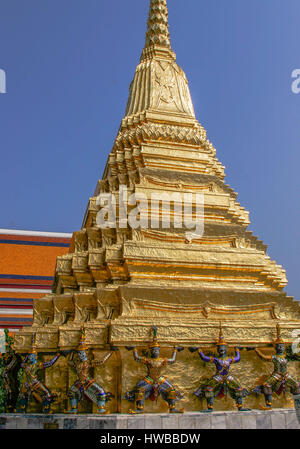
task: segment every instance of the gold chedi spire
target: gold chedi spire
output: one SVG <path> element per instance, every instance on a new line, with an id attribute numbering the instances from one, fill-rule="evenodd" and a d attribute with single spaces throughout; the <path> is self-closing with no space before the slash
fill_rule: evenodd
<path id="1" fill-rule="evenodd" d="M 186 77 L 183 71 L 176 63 L 176 54 L 171 50 L 168 20 L 168 12 L 166 0 L 150 0 L 150 5 L 146 36 L 145 46 L 142 52 L 140 63 L 137 67 L 134 78 L 131 84 L 127 106 L 122 124 L 122 129 L 127 128 L 145 121 L 153 121 L 163 123 L 169 123 L 192 126 L 199 126 L 196 121 L 193 105 Z"/>
<path id="2" fill-rule="evenodd" d="M 168 16 L 167 0 L 150 0 L 149 14 L 148 16 L 147 29 L 145 43 L 141 58 L 141 62 L 151 60 L 154 58 L 158 58 L 161 60 L 176 61 L 176 54 L 171 50 Z"/>
<path id="3" fill-rule="evenodd" d="M 166 0 L 150 0 L 149 16 L 147 25 L 147 29 L 145 47 L 148 47 L 152 45 L 158 45 L 164 47 L 171 48 L 170 41 L 167 4 Z"/>

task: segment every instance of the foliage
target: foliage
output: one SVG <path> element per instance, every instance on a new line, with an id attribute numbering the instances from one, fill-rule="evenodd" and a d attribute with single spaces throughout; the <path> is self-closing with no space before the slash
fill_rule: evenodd
<path id="1" fill-rule="evenodd" d="M 2 357 L 0 360 L 0 413 L 5 413 L 6 411 L 6 392 L 4 386 L 3 374 L 5 366 L 4 365 L 4 361 Z"/>

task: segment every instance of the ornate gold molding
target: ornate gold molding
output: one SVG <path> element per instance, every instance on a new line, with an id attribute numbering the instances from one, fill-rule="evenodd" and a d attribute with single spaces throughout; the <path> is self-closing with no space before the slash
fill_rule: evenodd
<path id="1" fill-rule="evenodd" d="M 253 320 L 253 318 L 260 320 L 264 319 L 268 320 L 273 319 L 280 319 L 279 311 L 276 303 L 257 304 L 253 305 L 235 306 L 213 304 L 209 302 L 205 302 L 201 304 L 182 304 L 178 301 L 174 300 L 167 303 L 163 302 L 154 301 L 135 298 L 128 299 L 122 298 L 122 312 L 121 317 L 144 317 L 148 318 L 152 316 L 158 318 L 169 318 L 180 319 L 184 325 L 184 320 L 208 319 L 223 320 Z"/>

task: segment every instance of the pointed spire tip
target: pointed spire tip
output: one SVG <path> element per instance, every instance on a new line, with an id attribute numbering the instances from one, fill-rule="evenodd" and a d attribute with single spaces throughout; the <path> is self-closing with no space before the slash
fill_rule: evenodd
<path id="1" fill-rule="evenodd" d="M 152 45 L 157 45 L 171 49 L 168 19 L 168 15 L 167 0 L 150 0 L 149 16 L 148 17 L 146 38 L 145 47 L 146 48 Z"/>

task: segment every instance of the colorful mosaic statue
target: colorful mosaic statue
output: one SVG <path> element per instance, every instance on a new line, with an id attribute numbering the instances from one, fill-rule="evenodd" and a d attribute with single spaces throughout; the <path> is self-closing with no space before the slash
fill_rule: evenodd
<path id="1" fill-rule="evenodd" d="M 21 361 L 20 356 L 16 354 L 12 347 L 13 343 L 13 338 L 8 335 L 8 331 L 9 330 L 5 329 L 5 352 L 2 356 L 0 360 L 0 409 L 1 413 L 7 412 L 10 413 L 15 410 L 18 394 L 19 388 L 17 375 L 20 367 Z"/>
<path id="2" fill-rule="evenodd" d="M 35 334 L 33 334 L 32 341 L 32 346 L 31 353 L 27 355 L 21 365 L 21 368 L 18 376 L 20 380 L 20 390 L 16 408 L 17 413 L 26 413 L 29 403 L 32 397 L 37 402 L 42 404 L 42 411 L 47 414 L 50 413 L 50 406 L 55 397 L 42 383 L 39 379 L 38 374 L 39 370 L 46 369 L 54 365 L 60 356 L 58 352 L 49 362 L 38 362 L 35 341 Z"/>
<path id="3" fill-rule="evenodd" d="M 215 397 L 224 397 L 229 393 L 231 397 L 235 400 L 237 407 L 239 411 L 248 411 L 249 409 L 243 407 L 243 397 L 247 396 L 250 393 L 240 385 L 238 381 L 229 373 L 231 364 L 240 362 L 240 353 L 238 348 L 235 349 L 235 357 L 227 357 L 227 344 L 222 334 L 222 327 L 220 323 L 219 338 L 217 344 L 218 357 L 210 357 L 205 355 L 199 348 L 191 347 L 189 348 L 190 352 L 194 352 L 198 351 L 200 358 L 205 362 L 209 363 L 214 363 L 216 368 L 216 374 L 211 378 L 203 380 L 197 390 L 194 394 L 199 398 L 205 398 L 207 402 L 207 409 L 200 411 L 204 413 L 212 412 L 214 407 L 214 401 Z"/>
<path id="4" fill-rule="evenodd" d="M 152 328 L 153 334 L 153 340 L 150 346 L 150 358 L 141 356 L 139 356 L 137 350 L 132 345 L 131 347 L 127 346 L 126 350 L 133 350 L 134 360 L 147 366 L 147 376 L 136 384 L 134 390 L 127 392 L 124 398 L 131 402 L 135 402 L 135 409 L 130 409 L 129 412 L 133 414 L 142 413 L 144 409 L 144 401 L 148 398 L 153 401 L 157 401 L 159 394 L 169 404 L 169 413 L 183 413 L 183 410 L 179 410 L 175 408 L 176 401 L 183 397 L 161 373 L 163 368 L 167 365 L 175 364 L 177 353 L 185 349 L 181 347 L 175 347 L 172 358 L 160 358 L 160 346 L 157 340 L 157 329 L 154 325 Z"/>
<path id="5" fill-rule="evenodd" d="M 272 362 L 274 367 L 273 373 L 265 381 L 262 385 L 258 385 L 254 390 L 254 393 L 259 394 L 264 394 L 266 406 L 261 408 L 269 411 L 272 407 L 272 393 L 274 392 L 279 396 L 282 392 L 284 395 L 287 389 L 293 394 L 300 394 L 300 383 L 288 373 L 288 362 L 295 359 L 291 354 L 287 354 L 285 344 L 282 338 L 279 324 L 278 323 L 276 328 L 277 332 L 277 336 L 274 343 L 276 354 L 274 355 L 266 355 L 257 348 L 246 348 L 249 350 L 254 349 L 257 355 L 264 361 Z"/>
<path id="6" fill-rule="evenodd" d="M 70 401 L 71 408 L 66 412 L 69 413 L 74 414 L 78 413 L 78 403 L 85 397 L 97 405 L 99 414 L 107 414 L 111 413 L 106 409 L 106 404 L 113 396 L 110 392 L 105 392 L 103 388 L 97 384 L 95 380 L 89 376 L 91 368 L 103 365 L 111 356 L 113 352 L 118 350 L 118 347 L 111 346 L 110 351 L 100 360 L 89 361 L 87 354 L 88 347 L 85 341 L 85 332 L 83 327 L 81 330 L 81 337 L 77 351 L 77 360 L 73 360 L 74 352 L 72 352 L 71 358 L 68 362 L 69 366 L 75 370 L 78 377 L 74 384 L 71 387 L 68 394 Z"/>

